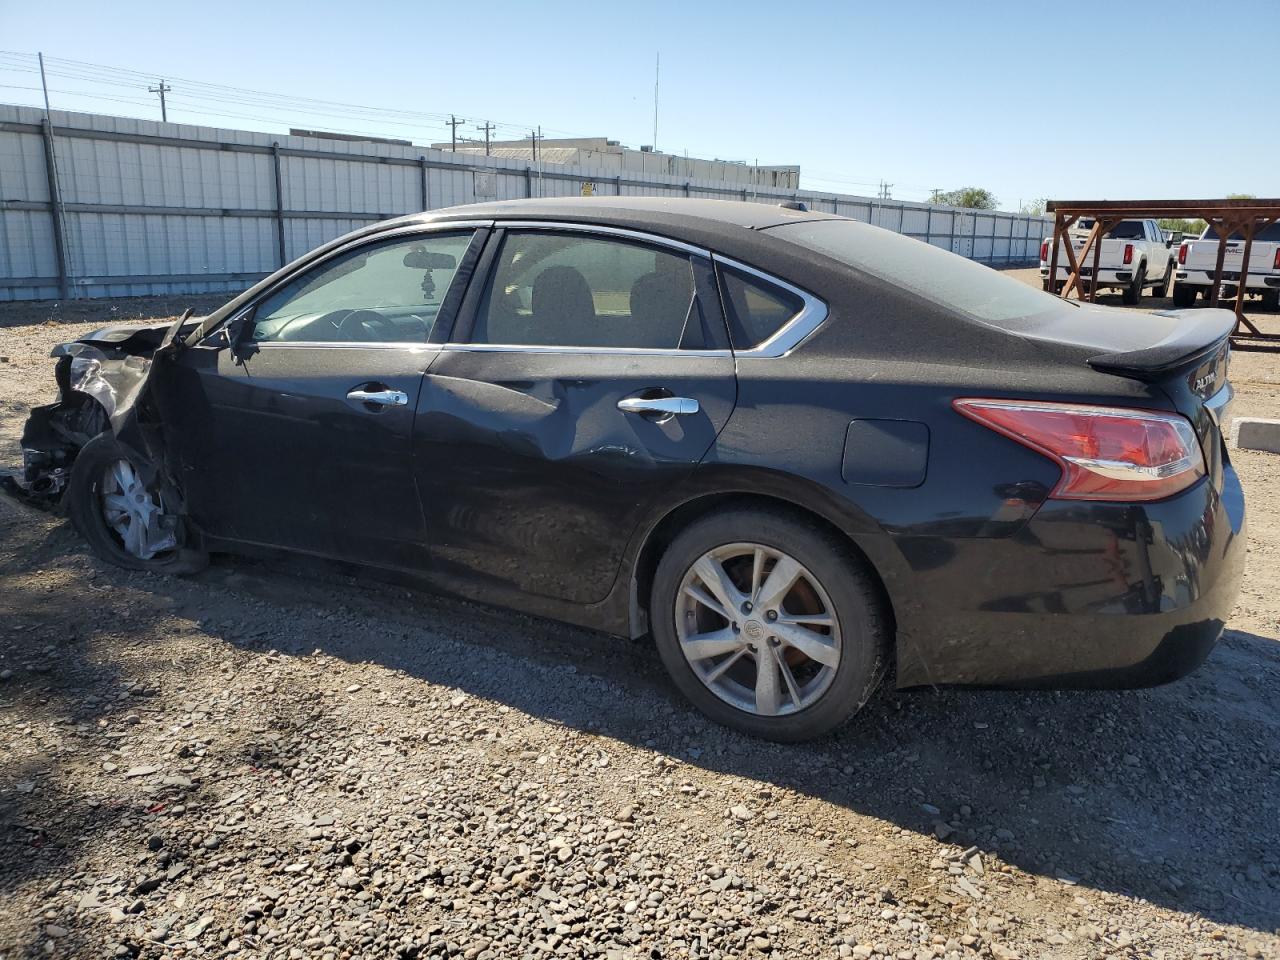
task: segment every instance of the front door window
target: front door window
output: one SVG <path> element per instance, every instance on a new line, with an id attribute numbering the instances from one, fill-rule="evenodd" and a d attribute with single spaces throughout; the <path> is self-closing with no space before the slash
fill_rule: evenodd
<path id="1" fill-rule="evenodd" d="M 445 296 L 473 236 L 470 231 L 463 233 L 420 235 L 357 248 L 337 256 L 300 275 L 266 297 L 256 308 L 250 338 L 256 342 L 311 342 L 335 343 L 386 342 L 425 343 L 430 335 Z"/>

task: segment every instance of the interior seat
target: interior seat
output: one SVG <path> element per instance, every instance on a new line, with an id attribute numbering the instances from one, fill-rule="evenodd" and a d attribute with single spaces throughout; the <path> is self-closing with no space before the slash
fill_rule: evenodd
<path id="1" fill-rule="evenodd" d="M 630 294 L 630 311 L 632 328 L 628 337 L 636 346 L 659 349 L 670 349 L 679 347 L 693 297 L 693 292 L 686 268 L 685 276 L 672 272 L 653 272 L 643 275 L 634 282 Z"/>
<path id="2" fill-rule="evenodd" d="M 537 342 L 555 345 L 578 346 L 598 346 L 601 333 L 590 287 L 581 272 L 571 266 L 552 266 L 541 272 L 533 282 L 531 294 L 531 326 L 538 336 Z"/>

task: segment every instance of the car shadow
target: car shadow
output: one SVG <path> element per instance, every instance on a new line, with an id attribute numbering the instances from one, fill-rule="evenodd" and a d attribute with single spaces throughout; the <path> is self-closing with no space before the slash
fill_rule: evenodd
<path id="1" fill-rule="evenodd" d="M 1226 923 L 1272 932 L 1280 922 L 1280 871 L 1276 859 L 1280 804 L 1273 773 L 1280 765 L 1276 679 L 1280 679 L 1280 642 L 1231 629 L 1207 663 L 1191 678 L 1154 690 L 1035 692 L 968 690 L 882 691 L 850 725 L 821 741 L 796 745 L 772 744 L 734 733 L 705 719 L 674 692 L 651 645 L 395 587 L 372 586 L 289 561 L 237 561 L 204 574 L 261 598 L 302 608 L 315 601 L 316 577 L 351 584 L 347 591 L 324 590 L 346 612 L 375 614 L 386 629 L 325 631 L 300 621 L 286 633 L 231 643 L 288 654 L 323 653 L 355 664 L 372 662 L 432 684 L 450 686 L 540 719 L 663 753 L 709 770 L 783 787 L 919 834 L 944 836 L 947 843 L 976 847 L 1032 874 L 1133 897 Z M 201 624 L 217 636 L 219 623 Z"/>
<path id="2" fill-rule="evenodd" d="M 674 692 L 651 645 L 382 583 L 313 561 L 217 559 L 211 568 L 192 580 L 132 576 L 99 564 L 95 589 L 127 581 L 137 623 L 161 611 L 193 621 L 205 635 L 250 652 L 306 657 L 317 651 L 353 664 L 373 663 L 426 683 L 457 689 L 541 720 L 656 752 L 703 769 L 796 792 L 839 808 L 822 814 L 824 829 L 845 830 L 873 848 L 881 831 L 857 816 L 985 852 L 1030 874 L 1144 900 L 1178 911 L 1271 933 L 1280 923 L 1280 869 L 1276 857 L 1280 802 L 1273 771 L 1280 768 L 1280 642 L 1233 629 L 1198 673 L 1155 691 L 1035 692 L 956 690 L 882 691 L 852 723 L 832 736 L 807 744 L 777 745 L 737 734 L 706 720 Z M 50 837 L 34 831 L 57 788 L 56 768 L 27 771 L 17 759 L 0 768 L 0 786 L 35 780 L 35 793 L 9 795 L 0 811 L 9 851 L 28 849 L 0 871 L 0 894 L 39 877 L 66 874 L 123 815 L 144 816 L 145 810 L 93 806 L 88 797 L 57 797 L 63 819 Z M 100 630 L 87 621 L 79 635 L 58 646 L 53 671 L 4 688 L 7 700 L 20 696 L 37 723 L 87 724 L 110 704 L 116 712 L 136 675 L 85 653 Z M 85 595 L 15 585 L 17 567 L 0 569 L 0 602 L 25 625 L 75 621 Z M 78 559 L 65 523 L 30 531 L 22 565 L 49 571 Z M 27 651 L 28 634 L 10 631 L 0 650 L 11 664 L 38 659 L 45 647 Z M 267 630 L 254 622 L 264 604 L 275 613 Z M 89 684 L 99 707 L 85 706 Z"/>

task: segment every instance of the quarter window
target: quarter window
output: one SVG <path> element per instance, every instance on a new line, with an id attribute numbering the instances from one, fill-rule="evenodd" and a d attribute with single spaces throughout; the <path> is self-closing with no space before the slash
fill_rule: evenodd
<path id="1" fill-rule="evenodd" d="M 701 349 L 706 341 L 690 257 L 645 244 L 575 233 L 533 232 L 509 232 L 504 239 L 477 314 L 472 340 L 476 343 L 545 346 L 666 349 Z"/>
<path id="2" fill-rule="evenodd" d="M 734 349 L 742 350 L 752 348 L 769 339 L 801 311 L 804 302 L 796 294 L 732 268 L 722 268 L 721 281 Z"/>
<path id="3" fill-rule="evenodd" d="M 449 234 L 431 234 L 368 245 L 340 255 L 295 278 L 263 300 L 256 309 L 251 337 L 256 342 L 426 342 L 459 264 L 471 243 L 472 232 Z"/>

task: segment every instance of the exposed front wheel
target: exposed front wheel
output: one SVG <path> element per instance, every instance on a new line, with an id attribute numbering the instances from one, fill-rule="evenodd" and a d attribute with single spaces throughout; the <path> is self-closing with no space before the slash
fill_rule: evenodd
<path id="1" fill-rule="evenodd" d="M 815 738 L 843 724 L 868 700 L 888 666 L 887 622 L 874 583 L 844 545 L 828 532 L 785 514 L 762 509 L 737 509 L 705 517 L 678 536 L 660 561 L 651 596 L 650 616 L 658 649 L 677 686 L 700 710 L 724 725 L 768 739 L 786 742 Z"/>
<path id="2" fill-rule="evenodd" d="M 183 519 L 176 514 L 151 476 L 149 465 L 107 432 L 88 442 L 77 455 L 64 497 L 69 519 L 99 557 L 127 569 L 181 574 L 194 572 L 204 567 L 208 556 L 185 545 Z"/>

